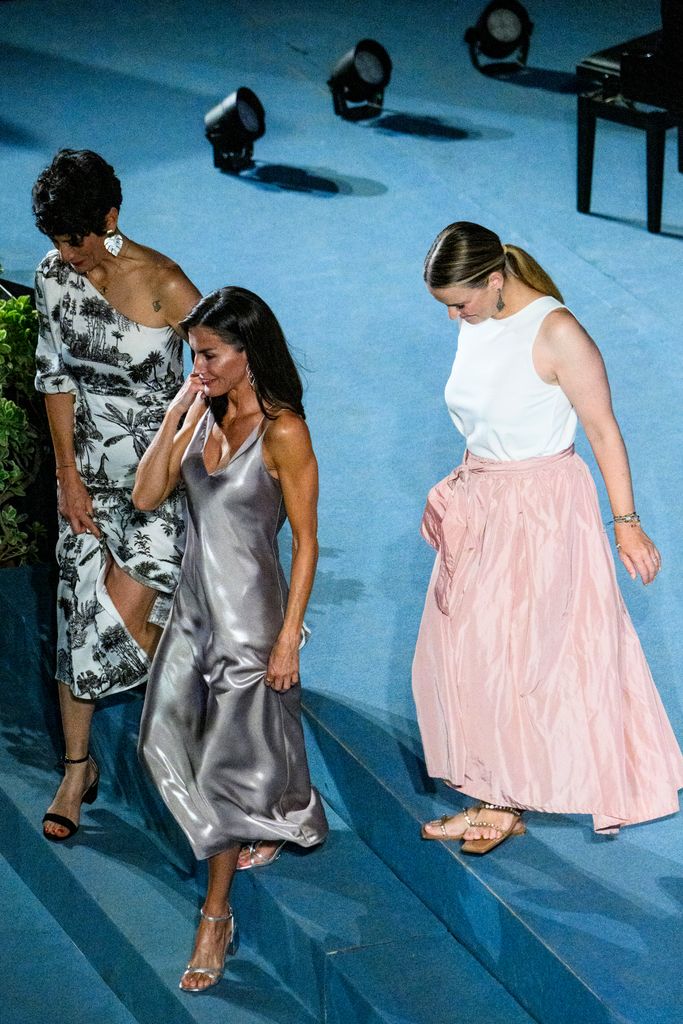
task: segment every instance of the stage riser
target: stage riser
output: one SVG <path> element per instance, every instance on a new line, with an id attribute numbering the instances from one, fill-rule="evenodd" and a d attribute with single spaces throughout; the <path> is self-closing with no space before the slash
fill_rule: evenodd
<path id="1" fill-rule="evenodd" d="M 405 958 L 406 944 L 414 943 L 420 948 L 439 947 L 430 968 L 437 988 L 449 988 L 455 978 L 488 1005 L 490 1014 L 498 1014 L 501 1022 L 528 1021 L 527 1015 L 468 953 L 455 942 L 436 919 L 354 834 L 332 819 L 332 831 L 324 849 L 285 855 L 271 868 L 238 875 L 233 892 L 243 938 L 267 960 L 276 974 L 290 987 L 316 1020 L 326 1020 L 349 983 L 340 984 L 340 977 L 352 976 L 356 1000 L 343 1011 L 348 1024 L 366 1024 L 369 1012 L 376 1021 L 392 1021 L 385 1008 L 396 980 L 396 964 Z M 142 701 L 133 698 L 98 712 L 93 729 L 98 751 L 118 750 L 116 781 L 110 784 L 118 800 L 126 793 L 127 817 L 145 826 L 148 835 L 180 870 L 194 872 L 194 861 L 184 840 L 134 761 L 135 721 Z M 364 987 L 365 976 L 377 971 L 377 962 L 383 966 L 384 987 L 374 983 L 373 1004 L 369 1009 Z M 434 1010 L 415 1001 L 410 1024 L 431 1024 Z M 418 977 L 403 969 L 401 973 L 402 990 L 410 995 L 413 985 L 421 986 L 425 967 L 421 965 Z M 374 966 L 366 972 L 366 959 Z"/>
<path id="2" fill-rule="evenodd" d="M 376 743 L 386 759 L 388 774 L 380 779 L 369 767 L 347 733 L 337 735 L 330 721 L 323 722 L 317 709 L 321 703 L 329 714 L 330 704 L 309 694 L 306 698 L 306 732 L 312 773 L 323 795 L 349 825 L 406 885 L 519 1001 L 541 1024 L 603 1024 L 620 1020 L 526 924 L 523 919 L 477 876 L 473 860 L 457 853 L 457 845 L 420 840 L 420 817 L 400 800 L 394 789 L 397 783 L 396 774 L 389 769 L 390 762 L 407 775 L 418 776 L 424 768 L 406 747 L 401 746 L 384 732 L 377 731 Z M 427 805 L 422 819 L 437 815 Z"/>
<path id="3" fill-rule="evenodd" d="M 323 850 L 283 856 L 271 869 L 238 876 L 235 891 L 245 942 L 245 957 L 260 958 L 287 1004 L 313 1019 L 392 1020 L 391 995 L 410 934 L 424 951 L 431 950 L 444 987 L 472 972 L 467 984 L 481 993 L 489 986 L 486 1005 L 505 1005 L 501 985 L 517 999 L 505 1011 L 519 1014 L 519 1003 L 541 1024 L 617 1024 L 677 1024 L 682 995 L 677 953 L 681 936 L 669 906 L 675 895 L 675 862 L 670 854 L 676 819 L 651 827 L 668 847 L 644 846 L 637 829 L 615 842 L 592 837 L 589 821 L 532 815 L 527 837 L 513 839 L 485 858 L 464 858 L 455 844 L 427 843 L 419 839 L 419 823 L 461 805 L 460 797 L 426 777 L 413 722 L 382 718 L 375 708 L 353 705 L 309 688 L 304 693 L 305 725 L 313 780 L 339 817 Z M 106 856 L 107 872 L 124 871 L 119 885 L 126 901 L 146 872 L 176 907 L 170 923 L 162 906 L 147 938 L 173 934 L 174 959 L 161 970 L 172 1007 L 178 962 L 187 957 L 204 880 L 185 841 L 137 762 L 136 739 L 142 696 L 136 692 L 103 704 L 94 718 L 93 748 L 102 765 L 102 800 L 84 812 L 84 829 L 68 850 L 43 842 L 38 822 L 59 778 L 53 764 L 61 749 L 50 655 L 52 603 L 44 572 L 12 570 L 0 575 L 0 615 L 7 627 L 2 655 L 2 811 L 8 824 L 3 831 L 8 859 L 79 945 L 87 950 L 95 933 L 121 950 L 94 964 L 129 1009 L 129 998 L 146 1005 L 154 972 L 145 962 L 146 945 L 115 906 L 102 917 L 111 895 L 83 882 L 78 871 L 61 882 L 61 871 L 86 855 Z M 403 987 L 415 988 L 414 1005 L 422 1006 L 419 977 L 400 974 Z M 128 981 L 130 972 L 147 979 L 138 989 Z M 465 970 L 456 938 L 470 953 Z M 360 896 L 359 880 L 374 880 Z M 658 1000 L 650 1002 L 650 987 L 656 983 Z M 449 954 L 434 949 L 447 941 Z"/>
<path id="4" fill-rule="evenodd" d="M 141 1024 L 156 1024 L 161 1019 L 172 1020 L 178 1024 L 191 1024 L 192 1018 L 179 1012 L 177 1000 L 160 984 L 157 976 L 144 957 L 123 935 L 98 899 L 59 858 L 36 831 L 34 823 L 23 818 L 2 788 L 0 792 L 0 811 L 4 824 L 2 854 L 55 920 L 87 958 L 106 984 Z M 123 902 L 130 898 L 130 893 L 120 893 Z M 62 855 L 67 857 L 70 851 L 64 850 Z"/>
<path id="5" fill-rule="evenodd" d="M 71 1024 L 100 1024 L 136 1024 L 136 1020 L 102 980 L 85 956 L 79 954 L 72 941 L 5 860 L 0 859 L 0 888 L 5 909 L 12 907 L 12 915 L 4 914 L 0 926 L 3 955 L 0 965 L 0 990 L 2 994 L 2 1024 L 25 1024 L 43 1019 L 58 997 L 60 1019 Z"/>
<path id="6" fill-rule="evenodd" d="M 309 689 L 305 691 L 306 726 L 313 779 L 351 831 L 336 829 L 326 849 L 306 857 L 285 856 L 269 870 L 238 878 L 234 898 L 243 905 L 244 950 L 274 966 L 281 991 L 316 1018 L 350 1002 L 360 1022 L 372 1018 L 366 1004 L 373 987 L 371 962 L 385 941 L 388 973 L 396 952 L 394 932 L 372 938 L 357 932 L 351 917 L 328 944 L 327 907 L 339 901 L 340 867 L 348 858 L 336 849 L 341 835 L 352 836 L 371 861 L 381 862 L 388 884 L 378 875 L 379 904 L 367 897 L 368 914 L 384 915 L 382 899 L 401 882 L 392 902 L 431 911 L 430 927 L 447 928 L 541 1024 L 603 1024 L 625 1020 L 639 1024 L 672 1024 L 677 1021 L 680 986 L 674 955 L 677 942 L 668 915 L 659 915 L 670 957 L 649 962 L 652 974 L 660 977 L 658 1004 L 649 1004 L 640 973 L 634 973 L 627 955 L 633 929 L 642 929 L 646 949 L 655 948 L 651 918 L 592 882 L 590 872 L 575 870 L 553 843 L 544 843 L 535 818 L 528 837 L 512 840 L 483 860 L 459 856 L 456 844 L 424 843 L 419 838 L 419 821 L 435 817 L 460 800 L 426 777 L 412 723 L 382 722 L 375 713 Z M 52 879 L 48 861 L 36 872 L 48 852 L 66 853 L 40 839 L 37 824 L 59 777 L 52 767 L 61 749 L 51 658 L 53 602 L 45 569 L 0 572 L 0 615 L 6 627 L 2 656 L 4 801 L 17 807 L 6 811 L 15 867 L 39 888 L 41 878 Z M 102 821 L 104 846 L 116 839 L 108 856 L 125 864 L 130 847 L 146 840 L 133 876 L 148 870 L 147 859 L 169 871 L 184 911 L 172 926 L 159 910 L 163 933 L 177 936 L 177 957 L 165 976 L 170 986 L 191 942 L 200 890 L 190 850 L 139 766 L 135 747 L 142 697 L 137 692 L 104 704 L 94 718 L 93 748 L 102 765 L 103 801 L 84 812 L 85 828 L 68 855 L 69 863 L 89 840 L 92 822 Z M 90 942 L 89 920 L 114 944 L 126 926 L 125 915 L 118 928 L 101 919 L 101 898 L 96 891 L 81 892 L 73 879 L 46 892 L 65 930 L 86 950 Z M 146 1000 L 154 987 L 144 967 L 145 948 L 133 933 L 117 955 L 122 999 Z M 585 910 L 603 920 L 602 930 L 616 930 L 612 950 L 624 949 L 609 972 L 583 921 Z M 299 913 L 300 894 L 308 892 L 319 863 L 325 869 L 317 884 L 324 894 L 323 918 Z M 591 842 L 589 827 L 576 824 L 576 842 Z M 127 980 L 130 971 L 149 980 L 139 990 Z M 371 1012 L 383 1015 L 390 987 Z M 116 832 L 125 826 L 131 839 L 120 846 Z M 593 867 L 610 853 L 603 844 Z M 29 780 L 23 807 L 16 797 Z M 462 968 L 444 959 L 455 977 Z M 559 931 L 552 917 L 569 920 Z M 293 978 L 291 955 L 301 962 Z M 270 888 L 288 880 L 283 893 Z M 112 970 L 108 958 L 97 969 Z M 124 879 L 123 892 L 136 882 Z M 663 858 L 659 871 L 672 863 Z M 12 773 L 22 772 L 15 786 Z"/>
<path id="7" fill-rule="evenodd" d="M 197 870 L 187 844 L 136 761 L 136 735 L 142 700 L 136 693 L 102 704 L 94 718 L 92 747 L 102 766 L 101 797 L 92 808 L 85 808 L 80 835 L 65 845 L 47 844 L 40 834 L 40 816 L 59 778 L 52 766 L 59 744 L 48 663 L 38 638 L 48 606 L 40 572 L 14 573 L 0 580 L 0 611 L 12 625 L 16 642 L 4 652 L 0 687 L 6 722 L 0 754 L 1 766 L 0 811 L 6 823 L 0 851 L 88 958 L 109 987 L 142 1024 L 222 1020 L 229 1004 L 234 1024 L 261 1024 L 264 997 L 279 1024 L 340 1020 L 350 1024 L 393 1024 L 393 993 L 400 972 L 400 988 L 412 1007 L 410 1024 L 432 1024 L 433 1005 L 422 997 L 426 961 L 435 991 L 466 987 L 477 1005 L 486 1005 L 489 1024 L 529 1024 L 528 1016 L 478 962 L 461 948 L 431 913 L 331 810 L 331 834 L 323 849 L 285 855 L 269 869 L 237 875 L 233 897 L 243 938 L 243 952 L 230 964 L 229 977 L 237 980 L 257 962 L 269 975 L 256 986 L 258 1002 L 235 1017 L 226 987 L 220 1000 L 208 996 L 196 1001 L 177 993 L 178 970 L 188 954 L 205 880 L 205 865 Z M 26 697 L 21 703 L 12 700 L 20 665 Z M 423 960 L 411 971 L 406 949 L 423 950 Z M 45 721 L 51 721 L 52 740 L 45 731 Z M 31 743 L 25 743 L 31 722 Z M 31 762 L 27 772 L 20 759 Z"/>

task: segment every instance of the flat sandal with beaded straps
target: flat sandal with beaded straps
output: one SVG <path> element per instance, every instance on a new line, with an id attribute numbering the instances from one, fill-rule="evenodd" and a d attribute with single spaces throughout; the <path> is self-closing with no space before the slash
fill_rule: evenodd
<path id="1" fill-rule="evenodd" d="M 430 834 L 425 831 L 430 822 L 422 826 L 421 833 L 422 838 L 426 840 L 445 841 L 463 841 L 462 851 L 467 853 L 476 854 L 483 854 L 502 842 L 511 835 L 523 835 L 526 831 L 526 826 L 519 820 L 523 812 L 519 809 L 501 805 L 484 804 L 473 807 L 468 807 L 461 811 L 468 827 L 491 827 L 504 834 L 493 839 L 484 839 L 464 841 L 462 836 L 449 836 L 446 830 L 446 825 L 455 815 L 445 814 L 437 821 L 441 834 Z M 516 817 L 507 831 L 489 822 L 473 820 L 469 815 L 478 813 L 483 809 L 504 811 L 512 814 Z"/>
<path id="2" fill-rule="evenodd" d="M 485 803 L 474 809 L 476 812 L 483 810 L 493 810 L 513 814 L 513 821 L 507 829 L 503 829 L 499 826 L 489 822 L 470 819 L 468 812 L 473 809 L 469 807 L 465 810 L 464 815 L 469 827 L 478 828 L 491 828 L 502 834 L 491 839 L 480 838 L 480 839 L 464 841 L 460 851 L 466 854 L 473 854 L 482 855 L 499 845 L 512 835 L 522 835 L 526 833 L 526 825 L 520 820 L 523 811 L 515 807 Z"/>

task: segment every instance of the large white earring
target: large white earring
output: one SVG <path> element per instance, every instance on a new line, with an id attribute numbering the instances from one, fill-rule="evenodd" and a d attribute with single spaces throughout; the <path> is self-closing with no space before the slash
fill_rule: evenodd
<path id="1" fill-rule="evenodd" d="M 256 382 L 255 377 L 248 363 L 246 365 L 246 375 L 250 386 L 254 391 L 256 388 Z"/>
<path id="2" fill-rule="evenodd" d="M 117 229 L 111 229 L 107 231 L 103 242 L 104 246 L 108 253 L 114 257 L 118 257 L 123 245 L 123 238 Z"/>

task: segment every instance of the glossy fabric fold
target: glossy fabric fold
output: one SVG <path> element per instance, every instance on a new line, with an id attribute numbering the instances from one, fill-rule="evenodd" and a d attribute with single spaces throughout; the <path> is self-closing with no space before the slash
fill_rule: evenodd
<path id="1" fill-rule="evenodd" d="M 429 772 L 478 799 L 544 811 L 593 814 L 595 829 L 604 831 L 678 811 L 678 790 L 683 784 L 683 760 L 617 585 L 612 554 L 600 518 L 594 483 L 586 466 L 571 447 L 557 455 L 511 462 L 482 459 L 467 453 L 464 463 L 430 491 L 422 525 L 423 536 L 438 552 L 425 604 L 413 667 L 413 688 Z"/>
<path id="2" fill-rule="evenodd" d="M 300 685 L 278 694 L 263 683 L 269 656 L 282 625 L 287 598 L 287 584 L 279 561 L 277 535 L 285 517 L 280 485 L 268 475 L 262 460 L 262 438 L 257 428 L 227 465 L 208 475 L 204 466 L 203 448 L 211 417 L 208 412 L 198 426 L 181 465 L 188 498 L 188 540 L 171 616 L 154 659 L 141 724 L 139 752 L 163 798 L 187 836 L 199 860 L 220 852 L 233 842 L 280 838 L 307 847 L 323 840 L 328 829 L 318 793 L 311 787 L 300 719 Z"/>

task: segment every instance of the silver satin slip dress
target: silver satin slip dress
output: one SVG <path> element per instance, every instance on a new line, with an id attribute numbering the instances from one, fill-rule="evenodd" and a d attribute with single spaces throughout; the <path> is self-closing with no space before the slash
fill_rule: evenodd
<path id="1" fill-rule="evenodd" d="M 198 425 L 180 466 L 188 503 L 187 542 L 173 607 L 151 668 L 140 730 L 139 753 L 167 806 L 187 836 L 198 860 L 210 857 L 236 841 L 285 840 L 307 847 L 323 841 L 328 827 L 319 795 L 311 786 L 300 718 L 300 685 L 278 694 L 263 683 L 268 659 L 283 622 L 289 589 L 279 559 L 277 535 L 286 518 L 281 488 L 265 469 L 262 457 L 263 422 L 249 436 L 228 463 L 208 474 L 204 461 L 204 448 L 213 416 L 208 410 Z"/>

